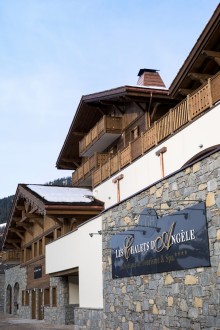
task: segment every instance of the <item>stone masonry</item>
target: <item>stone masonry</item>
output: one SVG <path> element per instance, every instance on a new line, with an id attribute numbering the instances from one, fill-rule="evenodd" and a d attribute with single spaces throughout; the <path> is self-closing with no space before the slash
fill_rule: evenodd
<path id="1" fill-rule="evenodd" d="M 27 306 L 22 306 L 22 296 L 21 292 L 26 289 L 27 276 L 26 273 L 26 268 L 18 266 L 16 266 L 9 269 L 5 270 L 5 298 L 4 302 L 5 310 L 6 313 L 9 313 L 9 310 L 11 310 L 11 314 L 16 314 L 23 318 L 30 318 L 30 314 L 26 307 Z M 15 299 L 15 290 L 17 284 L 19 290 L 18 293 L 18 297 L 16 297 L 16 302 Z M 11 300 L 8 295 L 8 293 L 10 289 L 11 291 Z M 10 307 L 9 305 L 11 305 L 11 309 Z"/>
<path id="2" fill-rule="evenodd" d="M 116 206 L 106 211 L 103 216 L 103 230 L 107 232 L 111 227 L 134 225 L 132 212 L 139 212 L 146 207 L 154 207 L 166 210 L 161 212 L 169 213 L 168 200 L 174 200 L 179 205 L 186 207 L 194 204 L 190 201 L 183 204 L 177 201 L 184 200 L 197 200 L 201 199 L 206 202 L 211 267 L 182 270 L 163 273 L 112 279 L 111 264 L 110 234 L 103 235 L 103 267 L 104 289 L 104 330 L 157 330 L 190 329 L 197 330 L 205 329 L 215 330 L 220 329 L 220 153 L 217 152 L 188 167 L 181 170 L 149 187 Z"/>

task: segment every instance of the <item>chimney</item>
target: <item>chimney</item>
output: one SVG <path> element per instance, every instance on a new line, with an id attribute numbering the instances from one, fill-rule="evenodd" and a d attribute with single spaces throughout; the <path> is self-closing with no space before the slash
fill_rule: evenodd
<path id="1" fill-rule="evenodd" d="M 141 86 L 152 87 L 160 87 L 166 88 L 166 87 L 158 72 L 158 70 L 152 69 L 140 69 L 138 74 L 139 78 L 137 84 L 137 85 Z"/>

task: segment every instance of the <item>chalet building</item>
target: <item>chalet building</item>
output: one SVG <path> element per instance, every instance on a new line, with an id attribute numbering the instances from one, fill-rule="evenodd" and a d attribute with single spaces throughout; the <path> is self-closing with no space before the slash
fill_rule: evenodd
<path id="1" fill-rule="evenodd" d="M 61 273 L 54 274 L 53 278 L 47 272 L 45 265 L 45 248 L 49 243 L 59 239 L 69 233 L 77 231 L 77 227 L 98 214 L 103 208 L 103 203 L 93 198 L 91 190 L 86 188 L 62 187 L 46 185 L 19 184 L 15 196 L 7 225 L 3 237 L 3 244 L 4 250 L 3 254 L 4 264 L 12 264 L 15 266 L 5 271 L 5 312 L 11 314 L 17 314 L 22 318 L 43 319 L 55 323 L 58 316 L 61 323 L 73 323 L 72 315 L 74 315 L 72 309 L 79 304 L 79 268 L 74 268 L 62 273 L 66 277 L 60 277 Z M 63 252 L 60 258 L 65 261 L 65 254 L 70 254 L 74 251 L 70 247 L 70 251 Z M 77 252 L 77 246 L 75 252 Z"/>
<path id="2" fill-rule="evenodd" d="M 74 309 L 75 324 L 86 329 L 220 329 L 219 296 L 220 264 L 219 260 L 220 250 L 219 196 L 220 144 L 219 126 L 220 118 L 220 6 L 219 4 L 169 88 L 165 87 L 158 70 L 144 68 L 139 71 L 137 85 L 127 85 L 88 95 L 82 96 L 56 164 L 58 169 L 66 169 L 73 170 L 72 180 L 74 187 L 91 187 L 94 197 L 104 202 L 105 210 L 88 222 L 79 226 L 77 230 L 46 246 L 46 263 L 47 273 L 51 275 L 60 274 L 68 269 L 79 268 L 79 307 Z M 86 272 L 93 272 L 94 264 L 100 274 L 94 281 L 94 273 L 91 273 L 91 278 L 85 277 Z M 91 262 L 86 267 L 85 260 L 89 259 L 83 249 L 86 244 L 89 248 Z M 66 254 L 73 247 L 71 256 Z M 60 257 L 65 254 L 64 260 Z"/>

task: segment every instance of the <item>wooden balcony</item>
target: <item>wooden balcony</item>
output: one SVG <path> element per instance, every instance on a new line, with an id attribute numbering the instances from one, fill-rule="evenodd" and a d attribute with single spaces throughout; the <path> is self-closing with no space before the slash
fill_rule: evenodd
<path id="1" fill-rule="evenodd" d="M 12 264 L 19 264 L 21 260 L 21 251 L 15 250 L 10 250 L 6 251 L 3 251 L 2 254 L 2 261 L 3 263 Z"/>
<path id="2" fill-rule="evenodd" d="M 112 157 L 109 157 L 105 164 L 102 165 L 92 172 L 92 186 L 94 187 L 98 185 L 132 162 L 139 157 L 146 153 L 162 141 L 179 130 L 179 129 L 193 121 L 193 120 L 220 100 L 220 73 L 218 73 L 205 84 L 191 94 L 162 117 L 151 127 L 135 140 L 131 141 L 127 147 Z"/>
<path id="3" fill-rule="evenodd" d="M 93 171 L 98 168 L 103 164 L 106 163 L 109 158 L 109 154 L 107 153 L 99 153 L 95 152 L 91 157 L 87 158 L 85 158 L 84 162 L 72 175 L 72 180 L 73 186 L 91 186 L 92 184 L 92 180 L 91 176 Z"/>
<path id="4" fill-rule="evenodd" d="M 117 117 L 103 116 L 101 119 L 88 133 L 79 143 L 79 152 L 80 156 L 86 157 L 90 157 L 91 156 L 96 152 L 101 152 L 103 151 L 110 145 L 121 135 L 122 131 L 122 117 Z"/>

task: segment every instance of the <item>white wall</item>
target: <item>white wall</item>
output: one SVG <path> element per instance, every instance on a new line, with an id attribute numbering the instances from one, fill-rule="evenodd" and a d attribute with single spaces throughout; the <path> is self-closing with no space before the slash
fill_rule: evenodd
<path id="1" fill-rule="evenodd" d="M 98 217 L 90 221 L 79 227 L 77 231 L 71 233 L 51 243 L 46 246 L 46 273 L 58 272 L 77 267 L 79 268 L 79 303 L 80 307 L 95 308 L 103 308 L 103 294 L 102 287 L 103 289 L 102 272 L 102 239 L 101 235 L 94 235 L 91 239 L 89 233 L 96 233 L 102 229 L 101 217 Z"/>
<path id="2" fill-rule="evenodd" d="M 200 118 L 196 120 L 176 134 L 175 134 L 126 168 L 121 170 L 117 175 L 112 177 L 108 180 L 96 187 L 95 187 L 93 192 L 95 197 L 105 202 L 105 207 L 107 208 L 118 202 L 117 201 L 117 189 L 116 184 L 112 183 L 113 178 L 122 173 L 124 177 L 120 182 L 120 190 L 121 200 L 122 200 L 160 179 L 161 179 L 160 157 L 156 156 L 155 152 L 163 147 L 167 147 L 167 151 L 164 155 L 164 160 L 165 176 L 168 175 L 182 167 L 188 160 L 198 153 L 207 148 L 220 143 L 220 132 L 219 128 L 220 118 L 220 104 L 214 108 Z M 202 144 L 202 148 L 198 147 Z"/>

